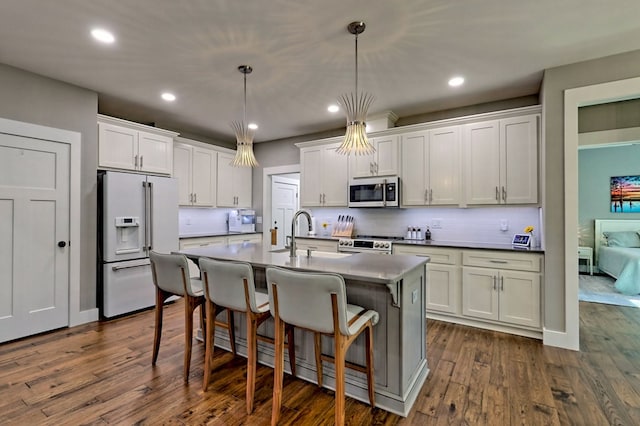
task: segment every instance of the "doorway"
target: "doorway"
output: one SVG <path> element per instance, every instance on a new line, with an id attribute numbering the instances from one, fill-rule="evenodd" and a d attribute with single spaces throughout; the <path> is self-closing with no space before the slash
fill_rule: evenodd
<path id="1" fill-rule="evenodd" d="M 636 98 L 640 97 L 640 77 L 565 90 L 564 99 L 564 168 L 565 172 L 564 193 L 565 203 L 564 207 L 565 273 L 565 313 L 566 335 L 567 341 L 557 346 L 579 350 L 579 317 L 578 282 L 578 193 L 576 189 L 578 185 L 578 109 L 583 106 L 595 105 Z"/>
<path id="2" fill-rule="evenodd" d="M 263 170 L 263 175 L 262 184 L 263 188 L 262 193 L 263 206 L 262 211 L 263 218 L 262 223 L 263 241 L 267 242 L 271 241 L 271 230 L 273 226 L 272 209 L 272 188 L 274 177 L 278 180 L 277 175 L 287 179 L 293 179 L 300 174 L 300 164 L 293 165 L 266 167 Z M 278 223 L 278 235 L 287 228 L 286 218 L 278 220 L 278 222 L 284 220 L 285 223 Z M 285 241 L 284 236 L 281 241 Z M 277 237 L 276 241 L 280 240 Z"/>
<path id="3" fill-rule="evenodd" d="M 292 174 L 272 175 L 271 202 L 271 222 L 270 229 L 275 230 L 275 245 L 272 237 L 272 249 L 280 249 L 286 246 L 287 237 L 291 237 L 291 229 L 289 225 L 291 222 L 294 214 L 299 208 L 299 192 L 300 182 L 299 173 Z"/>

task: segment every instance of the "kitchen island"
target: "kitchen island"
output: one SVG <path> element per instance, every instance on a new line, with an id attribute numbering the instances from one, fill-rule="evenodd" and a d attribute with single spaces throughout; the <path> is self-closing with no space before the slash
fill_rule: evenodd
<path id="1" fill-rule="evenodd" d="M 246 243 L 230 245 L 187 249 L 179 251 L 196 262 L 201 257 L 209 257 L 214 259 L 244 261 L 253 265 L 257 290 L 266 292 L 265 268 L 274 266 L 309 272 L 331 272 L 341 274 L 346 281 L 347 298 L 349 302 L 379 312 L 380 322 L 374 327 L 374 358 L 376 406 L 399 415 L 407 416 L 429 372 L 426 355 L 425 283 L 425 265 L 429 258 L 401 255 L 395 256 L 361 253 L 348 254 L 340 253 L 311 252 L 311 257 L 303 253 L 291 259 L 288 252 L 270 252 L 271 245 Z M 295 342 L 297 377 L 316 383 L 316 376 L 313 335 L 307 331 L 295 329 Z M 358 371 L 346 369 L 346 395 L 368 403 L 366 376 Z M 246 356 L 246 325 L 244 316 L 236 313 L 236 346 L 239 353 Z M 364 365 L 364 336 L 360 336 L 347 353 L 347 362 Z M 262 364 L 273 366 L 273 347 L 259 342 L 258 359 Z M 333 389 L 335 385 L 333 364 L 323 365 L 325 387 Z M 226 349 L 230 348 L 227 334 L 218 330 L 215 337 L 216 345 Z M 333 355 L 333 340 L 323 336 L 323 353 Z M 259 332 L 273 337 L 273 322 L 268 320 Z M 314 303 L 302 299 L 301 303 Z"/>

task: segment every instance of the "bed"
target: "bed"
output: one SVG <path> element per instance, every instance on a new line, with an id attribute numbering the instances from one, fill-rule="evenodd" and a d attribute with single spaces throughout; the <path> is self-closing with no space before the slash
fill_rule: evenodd
<path id="1" fill-rule="evenodd" d="M 640 220 L 628 219 L 630 220 L 595 220 L 595 256 L 598 269 L 616 279 L 615 286 L 616 290 L 624 294 L 631 295 L 640 294 Z"/>

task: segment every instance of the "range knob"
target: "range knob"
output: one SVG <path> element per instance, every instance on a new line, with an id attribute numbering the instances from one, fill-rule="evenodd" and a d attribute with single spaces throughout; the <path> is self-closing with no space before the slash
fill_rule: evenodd
<path id="1" fill-rule="evenodd" d="M 391 244 L 388 242 L 387 241 L 384 245 L 384 248 L 390 248 Z"/>

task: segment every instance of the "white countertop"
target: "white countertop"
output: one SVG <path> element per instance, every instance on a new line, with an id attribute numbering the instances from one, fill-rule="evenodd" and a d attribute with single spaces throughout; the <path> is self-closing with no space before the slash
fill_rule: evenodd
<path id="1" fill-rule="evenodd" d="M 386 284 L 393 283 L 399 280 L 406 274 L 416 268 L 421 267 L 429 261 L 429 257 L 420 257 L 409 255 L 389 255 L 365 253 L 355 253 L 349 256 L 334 258 L 323 257 L 320 253 L 315 256 L 298 255 L 294 258 L 290 258 L 289 252 L 271 252 L 271 246 L 257 243 L 243 243 L 237 244 L 192 248 L 179 251 L 191 258 L 208 257 L 221 260 L 232 260 L 248 262 L 257 267 L 275 266 L 311 272 L 331 272 L 340 274 L 346 279 L 365 281 Z"/>

